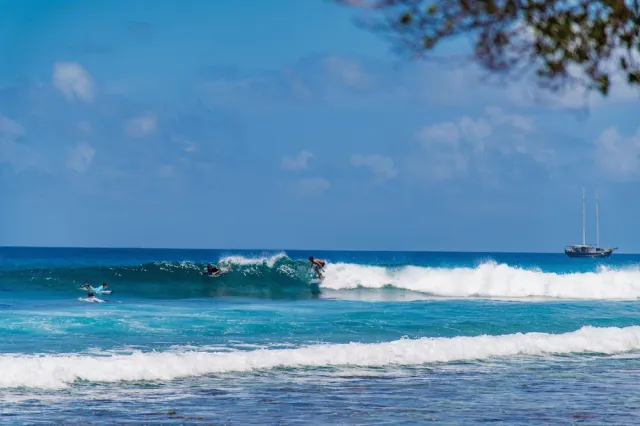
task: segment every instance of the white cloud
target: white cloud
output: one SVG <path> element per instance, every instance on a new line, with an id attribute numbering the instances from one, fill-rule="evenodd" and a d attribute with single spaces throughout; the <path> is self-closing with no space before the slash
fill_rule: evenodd
<path id="1" fill-rule="evenodd" d="M 536 150 L 528 146 L 526 135 L 532 132 L 534 128 L 533 120 L 525 116 L 506 113 L 499 108 L 486 108 L 485 114 L 481 117 L 475 118 L 464 116 L 455 121 L 450 121 L 429 125 L 416 132 L 416 139 L 421 142 L 424 156 L 409 159 L 409 164 L 414 173 L 426 176 L 431 179 L 439 180 L 450 179 L 467 171 L 472 161 L 488 151 L 494 150 L 506 155 L 517 153 L 530 155 L 538 162 L 550 157 L 547 151 L 543 155 Z M 486 167 L 478 164 L 479 168 Z"/>
<path id="2" fill-rule="evenodd" d="M 91 76 L 80 64 L 73 62 L 55 62 L 53 68 L 52 84 L 69 100 L 78 99 L 85 102 L 90 102 L 94 96 L 94 84 Z"/>
<path id="3" fill-rule="evenodd" d="M 443 180 L 450 179 L 465 172 L 468 166 L 468 154 L 462 150 L 457 140 L 452 143 L 442 143 L 442 140 L 432 140 L 422 138 L 423 155 L 413 156 L 409 159 L 409 167 L 414 173 L 425 177 L 431 180 Z"/>
<path id="4" fill-rule="evenodd" d="M 491 135 L 493 131 L 492 126 L 485 120 L 481 118 L 476 120 L 466 116 L 458 120 L 458 126 L 463 137 L 474 144 L 476 151 L 480 152 L 484 150 L 484 146 L 483 141 Z"/>
<path id="5" fill-rule="evenodd" d="M 516 114 L 511 114 L 505 113 L 500 107 L 489 107 L 485 109 L 487 114 L 495 125 L 507 125 L 513 127 L 514 129 L 526 132 L 531 132 L 533 129 L 533 121 L 531 118 Z"/>
<path id="6" fill-rule="evenodd" d="M 360 64 L 355 60 L 337 56 L 329 56 L 324 61 L 325 70 L 331 75 L 339 79 L 341 83 L 348 87 L 359 89 L 365 88 L 374 82 L 374 77 L 363 70 Z"/>
<path id="7" fill-rule="evenodd" d="M 512 79 L 501 74 L 488 73 L 476 64 L 471 64 L 466 60 L 457 61 L 453 56 L 447 61 L 436 64 L 420 61 L 415 66 L 418 77 L 411 80 L 409 92 L 420 95 L 424 100 L 441 105 L 463 106 L 484 99 L 502 100 L 506 103 L 518 107 L 555 109 L 576 111 L 586 108 L 594 109 L 609 106 L 614 103 L 622 103 L 640 100 L 640 87 L 628 85 L 625 76 L 618 72 L 612 72 L 610 93 L 604 98 L 596 90 L 588 91 L 584 85 L 585 75 L 575 67 L 569 72 L 576 80 L 555 91 L 540 84 L 542 80 L 532 74 Z M 617 67 L 618 55 L 614 53 L 615 65 L 609 68 L 614 71 Z M 436 87 L 434 80 L 438 82 Z"/>
<path id="8" fill-rule="evenodd" d="M 436 124 L 425 127 L 418 132 L 417 137 L 424 142 L 430 143 L 432 142 L 450 144 L 457 144 L 460 137 L 460 133 L 456 124 L 449 122 L 445 122 Z"/>
<path id="9" fill-rule="evenodd" d="M 450 179 L 466 171 L 468 162 L 466 153 L 462 151 L 460 146 L 461 138 L 461 132 L 456 124 L 452 122 L 444 122 L 437 124 L 427 126 L 417 132 L 416 137 L 421 142 L 426 158 L 421 158 L 411 157 L 409 166 L 414 173 L 425 176 L 429 179 L 440 180 Z"/>
<path id="10" fill-rule="evenodd" d="M 79 143 L 77 146 L 70 150 L 68 157 L 67 163 L 67 167 L 78 172 L 83 173 L 87 171 L 90 167 L 93 161 L 96 151 L 92 146 L 86 143 Z"/>
<path id="11" fill-rule="evenodd" d="M 322 194 L 330 188 L 330 183 L 324 178 L 317 177 L 315 178 L 311 178 L 301 179 L 297 182 L 297 186 L 299 191 L 304 194 Z"/>
<path id="12" fill-rule="evenodd" d="M 141 138 L 147 136 L 151 134 L 156 131 L 157 125 L 157 117 L 152 114 L 148 114 L 137 117 L 131 119 L 126 122 L 124 127 L 124 131 L 127 136 L 131 138 Z"/>
<path id="13" fill-rule="evenodd" d="M 640 128 L 632 135 L 627 137 L 620 134 L 616 127 L 609 127 L 602 132 L 596 142 L 595 160 L 598 167 L 601 171 L 613 178 L 622 180 L 631 179 L 640 176 Z"/>
<path id="14" fill-rule="evenodd" d="M 541 87 L 536 84 L 537 80 L 527 80 L 522 84 L 511 84 L 507 86 L 505 91 L 500 94 L 504 96 L 506 101 L 518 107 L 547 107 L 553 109 L 565 109 L 574 110 L 582 108 L 598 100 L 594 93 L 588 93 L 585 88 L 578 85 L 569 85 L 562 89 L 556 91 Z"/>
<path id="15" fill-rule="evenodd" d="M 620 54 L 615 54 L 611 57 L 617 62 L 610 67 L 604 66 L 612 71 L 610 75 L 611 82 L 609 94 L 605 98 L 596 90 L 589 90 L 583 83 L 590 80 L 579 67 L 573 66 L 569 67 L 569 74 L 575 80 L 556 90 L 539 87 L 536 83 L 541 82 L 537 78 L 524 84 L 513 84 L 507 89 L 506 99 L 518 106 L 528 107 L 535 106 L 542 106 L 555 109 L 580 110 L 586 108 L 597 108 L 617 103 L 622 103 L 640 100 L 640 88 L 628 84 L 626 75 L 617 69 Z"/>
<path id="16" fill-rule="evenodd" d="M 382 181 L 392 179 L 396 177 L 397 173 L 393 160 L 391 158 L 376 154 L 369 155 L 353 154 L 350 159 L 351 164 L 355 167 L 366 167 L 375 175 L 378 180 Z"/>
<path id="17" fill-rule="evenodd" d="M 281 162 L 283 169 L 294 170 L 304 170 L 308 169 L 309 164 L 308 163 L 311 158 L 313 158 L 313 154 L 310 152 L 305 150 L 301 152 L 296 156 L 292 157 L 286 156 L 282 158 Z"/>
<path id="18" fill-rule="evenodd" d="M 482 143 L 492 135 L 497 127 L 502 127 L 505 129 L 521 133 L 523 132 L 527 133 L 532 132 L 534 127 L 532 118 L 520 115 L 504 113 L 501 108 L 495 107 L 488 107 L 484 118 L 480 118 L 474 119 L 467 116 L 463 116 L 455 122 L 446 122 L 430 125 L 423 128 L 417 132 L 416 137 L 424 143 L 431 144 L 435 143 L 446 144 L 457 144 L 465 141 L 473 143 L 478 151 L 483 151 Z"/>

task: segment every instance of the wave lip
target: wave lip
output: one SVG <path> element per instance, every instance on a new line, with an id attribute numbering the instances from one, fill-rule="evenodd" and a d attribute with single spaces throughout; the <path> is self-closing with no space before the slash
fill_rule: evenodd
<path id="1" fill-rule="evenodd" d="M 640 298 L 640 268 L 614 269 L 601 268 L 596 272 L 573 273 L 561 274 L 521 268 L 493 262 L 486 262 L 474 268 L 443 268 L 408 266 L 394 269 L 380 266 L 357 265 L 340 263 L 328 266 L 322 287 L 337 290 L 353 289 L 360 287 L 377 289 L 390 286 L 397 288 L 443 297 L 543 298 L 632 300 Z"/>
<path id="2" fill-rule="evenodd" d="M 225 256 L 221 257 L 220 261 L 226 263 L 230 262 L 236 265 L 260 265 L 264 264 L 271 268 L 275 266 L 278 261 L 289 260 L 285 252 L 281 252 L 274 255 L 265 256 L 257 257 L 246 257 L 238 255 L 232 256 Z"/>
<path id="3" fill-rule="evenodd" d="M 95 356 L 75 354 L 55 355 L 0 355 L 0 388 L 22 387 L 55 389 L 66 387 L 77 380 L 103 382 L 170 380 L 178 378 L 224 373 L 283 368 L 334 367 L 380 367 L 396 365 L 416 365 L 523 355 L 586 353 L 616 354 L 640 350 L 640 326 L 599 328 L 587 326 L 576 331 L 562 334 L 533 333 L 492 336 L 486 335 L 470 337 L 406 339 L 382 343 L 368 344 L 358 343 L 315 345 L 291 349 L 260 349 L 251 351 L 209 352 L 200 351 L 149 353 L 138 352 L 128 355 Z"/>

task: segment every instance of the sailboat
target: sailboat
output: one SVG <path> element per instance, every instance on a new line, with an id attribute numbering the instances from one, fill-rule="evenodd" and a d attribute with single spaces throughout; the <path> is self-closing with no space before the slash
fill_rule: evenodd
<path id="1" fill-rule="evenodd" d="M 585 216 L 585 192 L 583 187 L 582 208 L 582 244 L 570 245 L 565 248 L 565 252 L 569 257 L 582 258 L 607 258 L 618 248 L 601 248 L 599 242 L 599 202 L 597 192 L 596 193 L 596 245 L 594 246 L 586 243 Z"/>

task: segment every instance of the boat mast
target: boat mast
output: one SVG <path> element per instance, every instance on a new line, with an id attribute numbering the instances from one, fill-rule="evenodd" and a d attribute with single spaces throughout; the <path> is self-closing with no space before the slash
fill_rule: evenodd
<path id="1" fill-rule="evenodd" d="M 586 239 L 585 220 L 585 190 L 583 186 L 582 208 L 582 246 L 586 245 Z"/>
<path id="2" fill-rule="evenodd" d="M 599 241 L 599 203 L 597 191 L 595 196 L 596 200 L 596 248 L 600 248 Z"/>

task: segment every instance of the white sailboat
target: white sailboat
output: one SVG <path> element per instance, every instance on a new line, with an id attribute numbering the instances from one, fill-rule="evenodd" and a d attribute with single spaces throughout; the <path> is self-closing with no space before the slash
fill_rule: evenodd
<path id="1" fill-rule="evenodd" d="M 570 245 L 565 248 L 565 252 L 569 257 L 584 258 L 609 258 L 616 248 L 601 248 L 599 242 L 599 199 L 596 191 L 596 245 L 586 244 L 586 232 L 585 209 L 585 191 L 583 187 L 582 208 L 582 244 L 578 244 Z"/>

